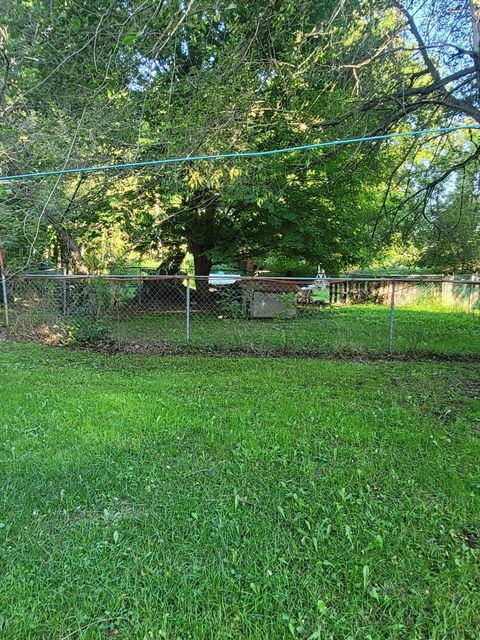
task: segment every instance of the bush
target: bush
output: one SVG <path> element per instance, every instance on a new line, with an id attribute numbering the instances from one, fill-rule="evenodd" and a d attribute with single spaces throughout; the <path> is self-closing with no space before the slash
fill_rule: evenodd
<path id="1" fill-rule="evenodd" d="M 100 344 L 110 343 L 112 341 L 107 327 L 97 320 L 73 322 L 65 325 L 66 335 L 66 340 L 67 344 L 77 346 L 92 346 Z"/>
<path id="2" fill-rule="evenodd" d="M 235 284 L 233 285 L 227 285 L 220 287 L 217 292 L 217 310 L 224 318 L 234 318 L 236 319 L 245 318 L 245 311 L 242 302 L 242 294 L 240 288 Z"/>

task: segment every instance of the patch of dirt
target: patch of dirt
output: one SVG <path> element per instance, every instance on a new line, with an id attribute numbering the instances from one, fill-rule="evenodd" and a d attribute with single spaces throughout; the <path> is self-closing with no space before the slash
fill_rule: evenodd
<path id="1" fill-rule="evenodd" d="M 478 544 L 478 542 L 477 538 L 474 534 L 470 532 L 461 531 L 456 534 L 456 537 L 464 542 L 466 546 L 472 549 L 473 549 L 477 548 Z"/>
<path id="2" fill-rule="evenodd" d="M 476 379 L 468 379 L 462 387 L 460 392 L 462 396 L 476 399 L 480 398 L 480 380 Z"/>
<path id="3" fill-rule="evenodd" d="M 463 355 L 459 354 L 417 353 L 391 353 L 379 351 L 375 352 L 348 350 L 324 352 L 301 350 L 286 346 L 281 348 L 241 347 L 228 347 L 216 346 L 208 347 L 189 345 L 182 345 L 166 342 L 138 343 L 128 343 L 120 344 L 110 341 L 82 346 L 78 345 L 67 345 L 58 335 L 53 337 L 51 333 L 47 336 L 7 336 L 10 340 L 18 342 L 38 342 L 52 346 L 80 349 L 108 354 L 173 356 L 192 355 L 215 357 L 259 357 L 282 358 L 286 357 L 353 362 L 396 361 L 441 362 L 480 363 L 480 354 Z"/>
<path id="4" fill-rule="evenodd" d="M 441 362 L 480 363 L 480 355 L 448 355 L 433 353 L 421 353 L 391 354 L 386 352 L 339 351 L 325 352 L 298 350 L 292 347 L 272 348 L 250 347 L 207 347 L 185 346 L 168 343 L 140 344 L 135 343 L 120 345 L 103 345 L 93 346 L 92 350 L 110 353 L 148 355 L 198 355 L 216 357 L 249 357 L 247 356 L 282 358 L 286 357 L 325 360 L 332 360 L 366 362 L 383 360 L 400 361 L 436 361 Z"/>

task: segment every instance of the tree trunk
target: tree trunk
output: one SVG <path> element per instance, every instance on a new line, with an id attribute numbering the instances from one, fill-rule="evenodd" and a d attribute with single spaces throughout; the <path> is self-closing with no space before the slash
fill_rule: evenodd
<path id="1" fill-rule="evenodd" d="M 182 263 L 185 257 L 185 251 L 179 249 L 177 252 L 169 256 L 161 261 L 157 269 L 158 273 L 162 275 L 178 275 Z"/>
<path id="2" fill-rule="evenodd" d="M 62 227 L 56 230 L 65 253 L 68 257 L 68 261 L 72 266 L 75 273 L 82 274 L 87 274 L 88 270 L 84 262 L 84 258 L 78 245 L 75 240 L 68 232 L 65 228 Z"/>
<path id="3" fill-rule="evenodd" d="M 74 271 L 79 274 L 87 274 L 88 270 L 84 262 L 84 259 L 79 246 L 76 241 L 62 224 L 49 212 L 45 212 L 45 217 L 55 230 L 57 234 L 62 250 L 62 254 L 72 266 Z"/>
<path id="4" fill-rule="evenodd" d="M 212 265 L 212 260 L 207 256 L 203 253 L 199 253 L 192 251 L 194 260 L 195 276 L 208 276 L 210 273 Z"/>
<path id="5" fill-rule="evenodd" d="M 218 233 L 215 217 L 218 199 L 218 195 L 211 192 L 207 189 L 196 191 L 190 199 L 189 206 L 191 211 L 191 215 L 188 226 L 186 230 L 186 238 L 188 247 L 194 258 L 195 276 L 208 276 L 212 266 L 212 261 L 208 254 L 215 246 Z"/>
<path id="6" fill-rule="evenodd" d="M 194 266 L 195 276 L 208 276 L 195 282 L 196 292 L 196 298 L 201 305 L 209 305 L 209 290 L 208 275 L 210 274 L 212 263 L 211 259 L 203 253 L 199 253 L 192 248 L 192 252 L 194 260 Z"/>

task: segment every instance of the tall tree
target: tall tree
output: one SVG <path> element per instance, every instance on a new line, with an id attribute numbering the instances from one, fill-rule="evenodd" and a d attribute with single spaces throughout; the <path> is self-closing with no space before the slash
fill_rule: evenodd
<path id="1" fill-rule="evenodd" d="M 121 4 L 98 2 L 93 10 L 89 3 L 41 2 L 11 10 L 9 43 L 4 52 L 15 72 L 9 75 L 6 137 L 4 167 L 14 171 L 28 164 L 29 168 L 106 162 L 115 159 L 151 159 L 159 156 L 253 150 L 323 140 L 322 122 L 337 113 L 339 104 L 349 100 L 349 84 L 338 84 L 332 74 L 332 34 L 347 38 L 352 26 L 341 27 L 335 2 L 320 5 L 312 0 L 232 3 L 195 0 L 188 3 L 158 3 L 155 9 L 135 0 Z M 310 158 L 305 155 L 256 163 L 183 164 L 170 177 L 161 172 L 142 172 L 134 183 L 132 201 L 149 203 L 155 223 L 151 241 L 157 243 L 157 232 L 168 242 L 185 243 L 193 254 L 197 273 L 208 273 L 213 259 L 235 255 L 261 254 L 281 244 L 285 251 L 324 255 L 330 246 L 331 262 L 337 265 L 351 259 L 353 243 L 368 211 L 359 210 L 357 194 L 366 190 L 359 182 L 378 181 L 375 163 L 341 188 L 342 167 L 351 162 L 351 154 L 333 153 Z M 70 197 L 83 201 L 92 181 L 87 177 L 79 191 L 69 180 L 39 185 L 29 191 L 22 187 L 15 193 L 17 202 L 37 211 L 51 226 L 72 262 L 80 268 L 81 253 L 74 235 L 78 227 Z M 342 219 L 343 243 L 337 232 Z"/>

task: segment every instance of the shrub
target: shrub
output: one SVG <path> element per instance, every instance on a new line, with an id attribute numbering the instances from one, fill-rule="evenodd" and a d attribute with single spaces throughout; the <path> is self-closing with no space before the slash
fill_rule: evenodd
<path id="1" fill-rule="evenodd" d="M 73 322 L 66 325 L 64 327 L 66 331 L 66 340 L 67 344 L 77 346 L 91 346 L 100 344 L 111 343 L 111 337 L 108 329 L 104 324 L 97 320 L 91 320 L 89 321 L 83 320 L 81 321 Z"/>
<path id="2" fill-rule="evenodd" d="M 245 318 L 245 311 L 243 307 L 241 289 L 235 285 L 226 285 L 219 288 L 217 292 L 217 310 L 224 318 L 234 318 L 236 319 Z"/>

